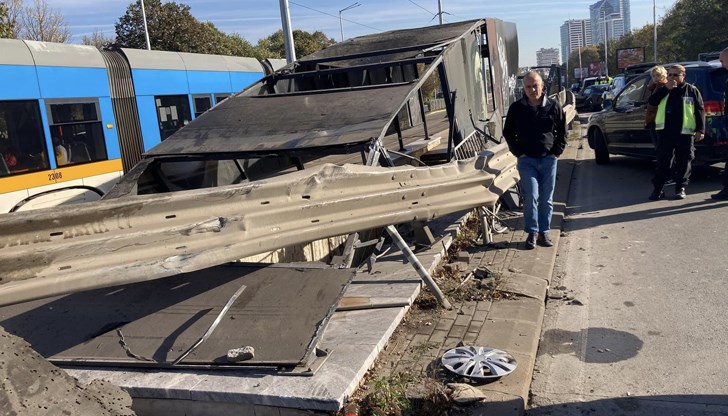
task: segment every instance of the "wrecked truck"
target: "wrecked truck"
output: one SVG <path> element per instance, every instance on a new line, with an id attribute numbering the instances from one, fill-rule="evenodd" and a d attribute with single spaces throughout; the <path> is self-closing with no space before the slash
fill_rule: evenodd
<path id="1" fill-rule="evenodd" d="M 194 120 L 150 151 L 99 201 L 61 210 L 49 209 L 7 215 L 0 217 L 0 305 L 44 297 L 159 278 L 199 270 L 245 257 L 329 237 L 406 222 L 425 222 L 442 215 L 473 207 L 492 206 L 518 179 L 514 158 L 500 138 L 506 108 L 514 100 L 518 52 L 515 25 L 495 19 L 484 19 L 416 29 L 400 30 L 346 40 L 279 69 Z M 444 99 L 444 141 L 418 157 L 407 155 L 402 133 L 420 127 L 424 140 L 432 139 L 422 91 L 426 81 L 438 82 Z"/>
<path id="2" fill-rule="evenodd" d="M 59 365 L 176 369 L 285 368 L 284 374 L 313 374 L 325 353 L 316 346 L 355 272 L 352 252 L 373 242 L 360 240 L 360 230 L 384 229 L 433 291 L 439 291 L 395 227 L 404 222 L 422 230 L 433 218 L 477 207 L 492 214 L 500 199 L 518 180 L 516 161 L 500 136 L 506 110 L 514 98 L 518 51 L 515 25 L 494 19 L 483 19 L 417 29 L 400 30 L 346 40 L 270 73 L 254 85 L 222 102 L 150 150 L 101 201 L 0 216 L 0 305 L 5 305 L 1 326 L 28 340 L 44 357 Z M 341 251 L 336 263 L 331 255 L 329 265 L 232 263 L 243 259 L 323 241 L 328 241 L 328 252 Z M 240 362 L 229 361 L 229 352 L 255 339 L 255 356 Z M 443 111 L 431 111 L 437 97 L 442 96 Z"/>

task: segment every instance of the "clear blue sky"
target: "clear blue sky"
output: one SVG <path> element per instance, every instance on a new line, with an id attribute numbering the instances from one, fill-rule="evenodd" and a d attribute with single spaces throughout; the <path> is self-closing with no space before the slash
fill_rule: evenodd
<path id="1" fill-rule="evenodd" d="M 484 17 L 493 17 L 516 23 L 519 35 L 520 65 L 535 65 L 535 51 L 542 47 L 555 47 L 560 49 L 560 27 L 566 19 L 588 18 L 588 6 L 597 0 L 441 0 L 445 23 Z M 191 13 L 199 20 L 212 22 L 221 30 L 227 33 L 237 33 L 254 44 L 261 38 L 269 35 L 281 27 L 279 0 L 181 0 L 176 2 L 191 5 Z M 437 24 L 437 18 L 432 18 L 438 7 L 438 0 L 359 0 L 360 6 L 343 13 L 345 38 L 396 29 L 419 27 Z M 63 13 L 74 37 L 71 42 L 80 42 L 82 36 L 99 29 L 109 36 L 114 34 L 114 25 L 125 12 L 131 0 L 46 0 L 50 6 Z M 340 41 L 338 11 L 352 4 L 356 0 L 289 0 L 292 25 L 294 29 L 301 29 L 311 32 L 319 30 Z M 631 0 L 631 21 L 634 29 L 652 22 L 652 10 L 653 0 Z M 658 20 L 673 6 L 676 0 L 655 0 Z"/>

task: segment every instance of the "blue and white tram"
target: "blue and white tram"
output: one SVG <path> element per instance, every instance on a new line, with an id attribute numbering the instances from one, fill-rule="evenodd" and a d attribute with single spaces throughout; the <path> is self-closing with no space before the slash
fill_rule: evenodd
<path id="1" fill-rule="evenodd" d="M 102 51 L 90 46 L 0 39 L 0 213 L 97 199 L 112 186 L 124 171 L 134 165 L 143 153 L 225 98 L 243 89 L 264 76 L 264 66 L 254 58 L 128 49 Z M 285 65 L 283 59 L 271 62 L 276 68 Z"/>

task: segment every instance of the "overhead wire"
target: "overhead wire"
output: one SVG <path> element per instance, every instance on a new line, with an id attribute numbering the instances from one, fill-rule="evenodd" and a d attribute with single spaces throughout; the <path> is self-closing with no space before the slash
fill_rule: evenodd
<path id="1" fill-rule="evenodd" d="M 411 3 L 425 11 L 431 15 L 435 15 L 436 16 L 437 14 L 429 10 L 412 0 L 407 0 Z"/>
<path id="2" fill-rule="evenodd" d="M 320 10 L 315 9 L 311 7 L 289 0 L 290 3 L 300 7 L 302 7 L 319 13 L 339 19 L 339 16 L 334 15 Z M 370 26 L 363 24 L 347 19 L 341 18 L 341 20 L 358 25 L 371 29 L 381 32 L 384 30 Z"/>

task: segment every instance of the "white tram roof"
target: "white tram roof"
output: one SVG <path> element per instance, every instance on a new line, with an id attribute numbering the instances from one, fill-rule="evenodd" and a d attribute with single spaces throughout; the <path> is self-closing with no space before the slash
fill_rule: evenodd
<path id="1" fill-rule="evenodd" d="M 0 39 L 0 64 L 9 65 L 47 66 L 68 67 L 102 68 L 106 66 L 100 52 L 96 47 L 85 45 L 45 42 L 11 39 Z"/>

